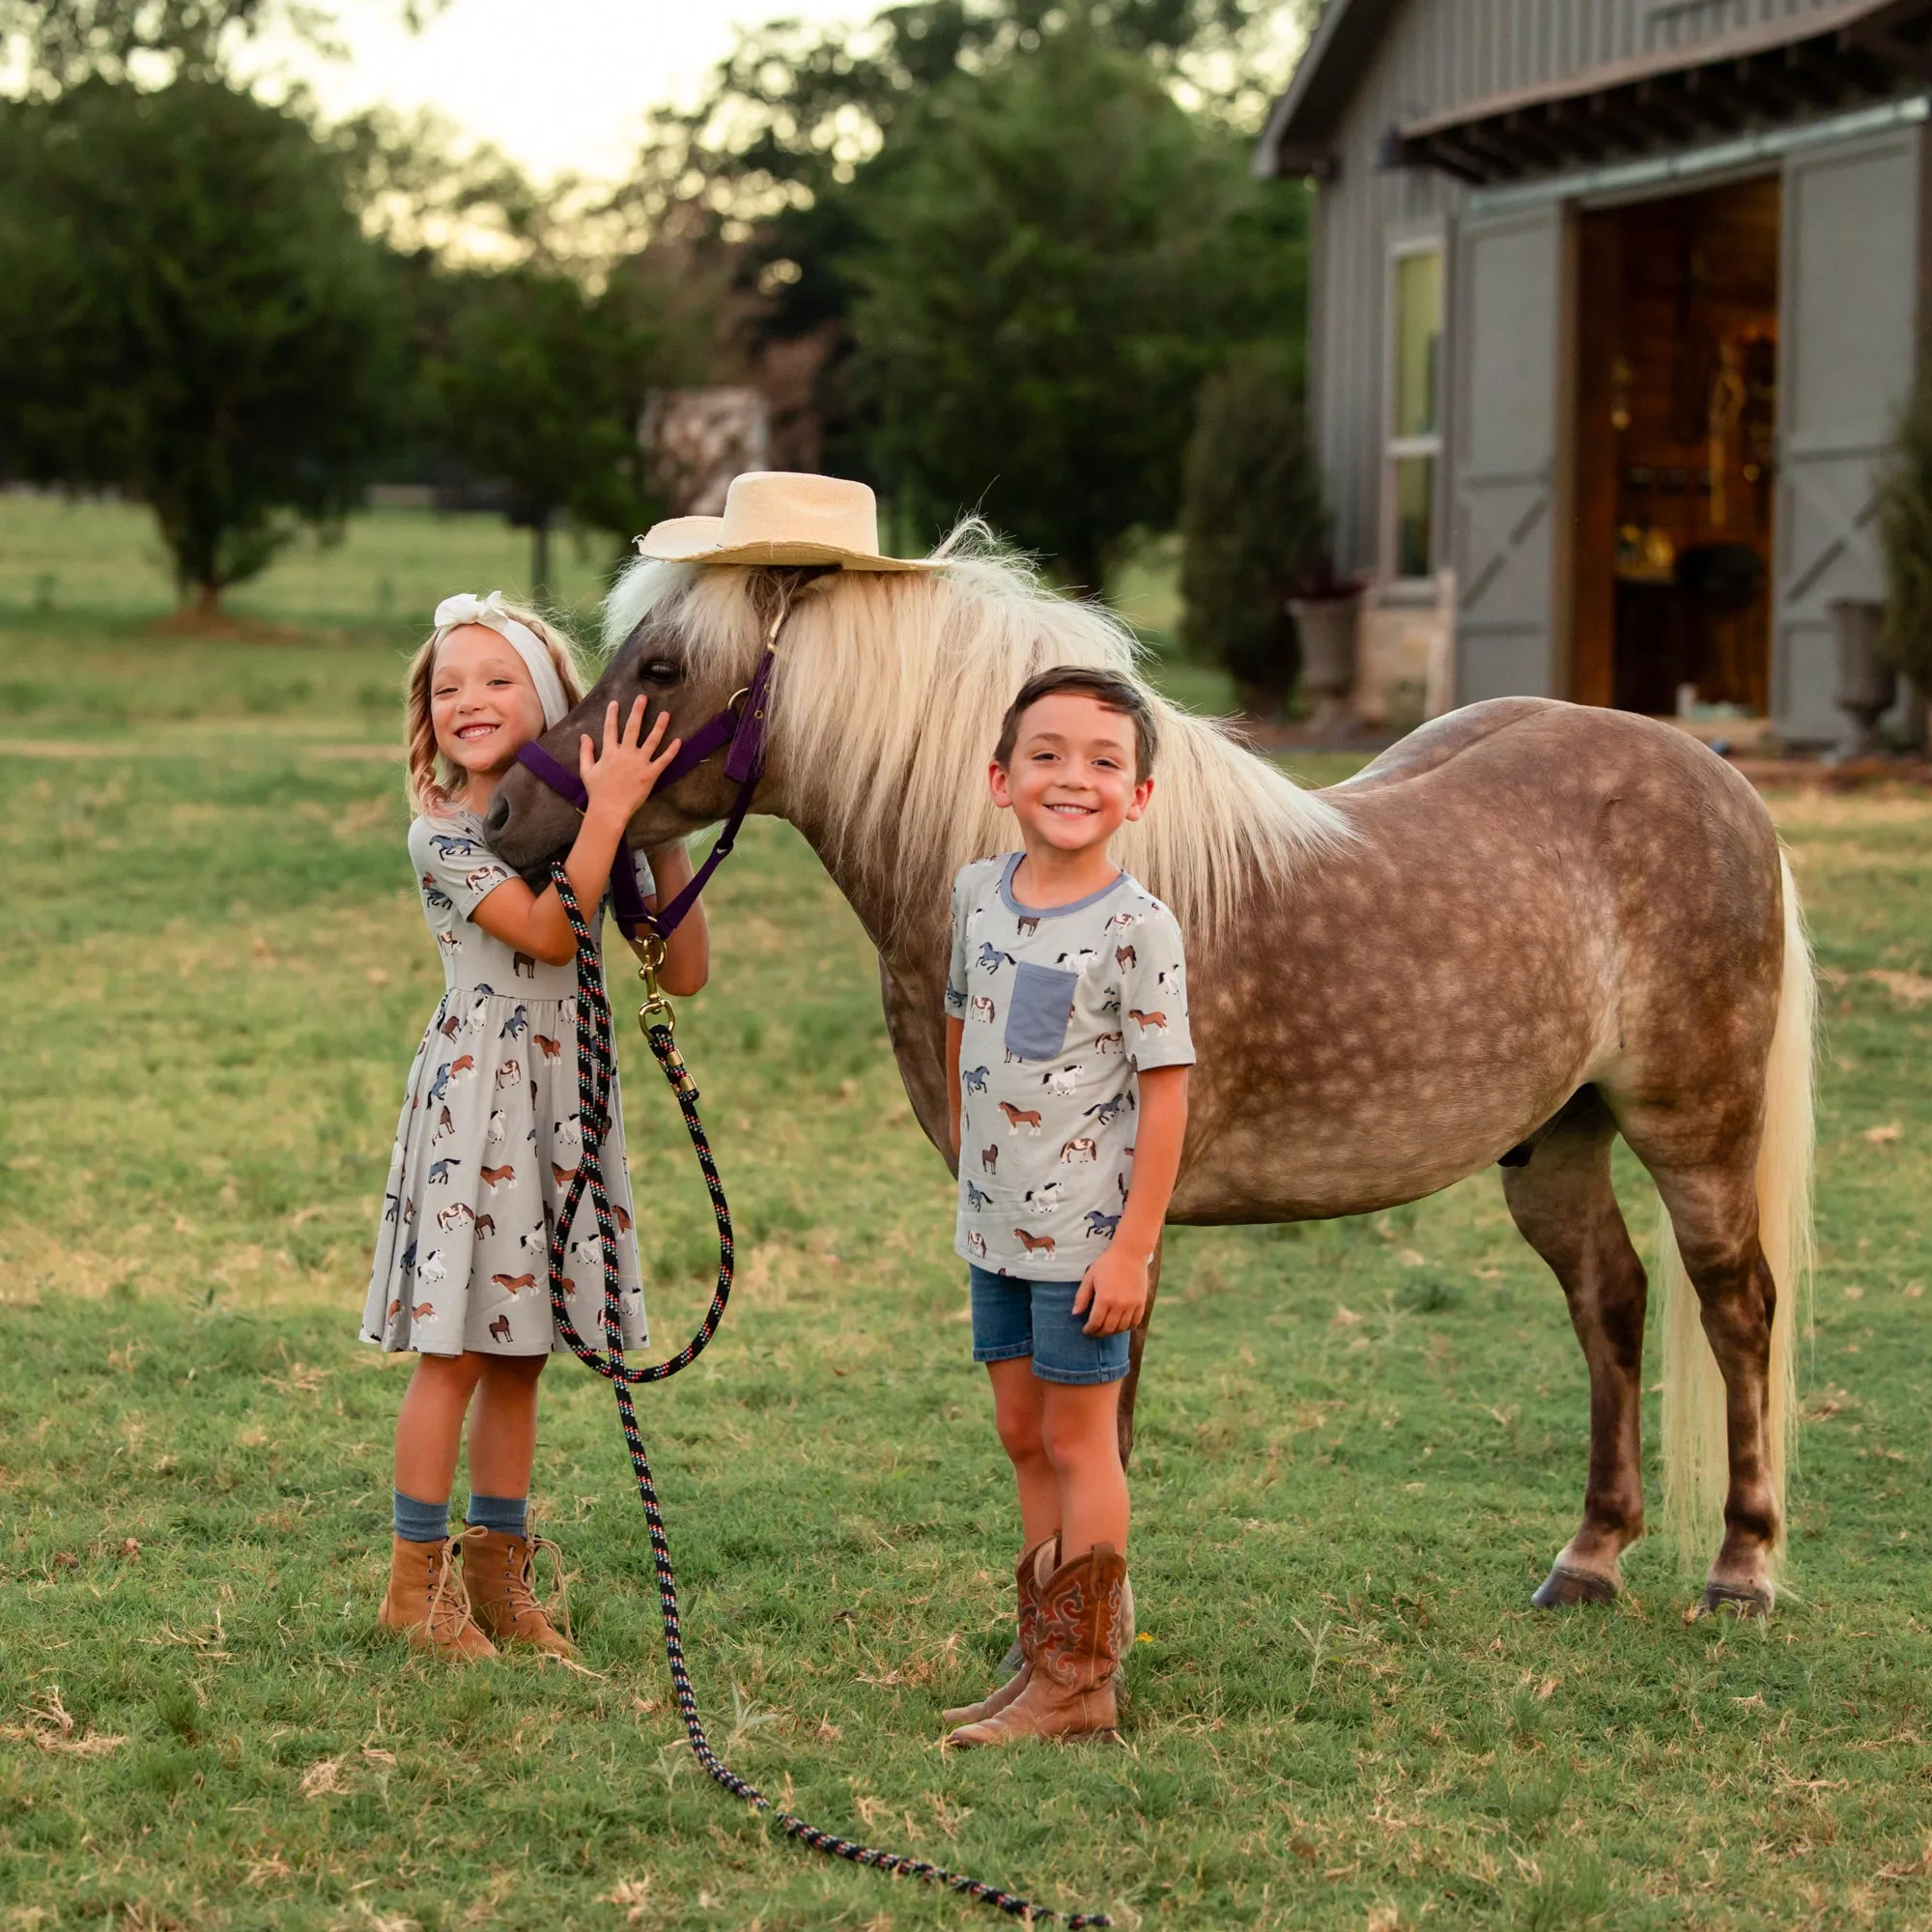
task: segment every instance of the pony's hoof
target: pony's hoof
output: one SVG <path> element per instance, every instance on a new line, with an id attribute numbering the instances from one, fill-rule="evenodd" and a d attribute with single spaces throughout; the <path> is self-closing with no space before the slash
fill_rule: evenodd
<path id="1" fill-rule="evenodd" d="M 1771 1588 L 1764 1584 L 1743 1587 L 1712 1582 L 1706 1585 L 1699 1603 L 1686 1613 L 1687 1624 L 1727 1612 L 1743 1618 L 1753 1619 L 1767 1618 L 1772 1614 L 1774 1600 Z"/>
<path id="2" fill-rule="evenodd" d="M 1532 1596 L 1532 1605 L 1541 1609 L 1556 1609 L 1613 1603 L 1618 1595 L 1618 1586 L 1613 1580 L 1575 1570 L 1558 1563 Z"/>
<path id="3" fill-rule="evenodd" d="M 1003 1680 L 1016 1674 L 1026 1661 L 1019 1640 L 1015 1638 L 998 1668 L 998 1674 L 1002 1676 Z"/>

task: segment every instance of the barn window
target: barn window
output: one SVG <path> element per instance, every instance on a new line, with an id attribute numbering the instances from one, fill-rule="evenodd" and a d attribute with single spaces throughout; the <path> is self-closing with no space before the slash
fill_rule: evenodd
<path id="1" fill-rule="evenodd" d="M 1430 580 L 1435 569 L 1440 464 L 1443 313 L 1443 251 L 1438 241 L 1397 246 L 1390 263 L 1388 425 L 1384 485 L 1382 561 L 1384 576 L 1399 582 Z"/>

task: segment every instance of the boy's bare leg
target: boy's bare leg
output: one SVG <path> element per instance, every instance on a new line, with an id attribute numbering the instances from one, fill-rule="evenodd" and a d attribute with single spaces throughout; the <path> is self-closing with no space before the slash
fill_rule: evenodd
<path id="1" fill-rule="evenodd" d="M 1129 1520 L 1128 1492 L 1120 1453 L 1118 1419 L 1121 1382 L 1097 1384 L 1037 1383 L 1043 1396 L 1041 1430 L 1046 1457 L 1057 1482 L 1062 1564 L 1073 1561 L 1103 1542 L 1125 1554 Z"/>
<path id="2" fill-rule="evenodd" d="M 1129 1500 L 1117 1440 L 1120 1383 L 1065 1384 L 1035 1379 L 1041 1403 L 1040 1435 L 1059 1498 L 1061 1545 L 1051 1577 L 1038 1578 L 1039 1603 L 1034 1666 L 980 1705 L 948 1715 L 964 1720 L 945 1739 L 949 1747 L 994 1745 L 1027 1737 L 1077 1735 L 1112 1730 L 1117 1720 L 1119 1654 L 1133 1635 L 1124 1563 Z"/>
<path id="3" fill-rule="evenodd" d="M 1034 1376 L 1031 1356 L 987 1363 L 994 1397 L 997 1431 L 1015 1472 L 1022 1523 L 1022 1548 L 1029 1549 L 1051 1537 L 1061 1526 L 1062 1482 L 1047 1453 L 1042 1432 L 1045 1392 L 1049 1386 Z"/>

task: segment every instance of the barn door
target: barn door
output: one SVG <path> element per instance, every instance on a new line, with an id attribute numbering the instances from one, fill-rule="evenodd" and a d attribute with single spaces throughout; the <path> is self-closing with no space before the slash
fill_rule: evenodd
<path id="1" fill-rule="evenodd" d="M 1503 217 L 1466 219 L 1458 230 L 1453 295 L 1452 553 L 1458 579 L 1457 692 L 1461 703 L 1507 695 L 1553 695 L 1559 688 L 1556 638 L 1557 501 L 1565 242 L 1563 210 L 1552 204 Z"/>
<path id="2" fill-rule="evenodd" d="M 1782 298 L 1772 710 L 1782 731 L 1796 738 L 1834 738 L 1844 724 L 1833 702 L 1835 675 L 1829 605 L 1837 598 L 1877 599 L 1883 590 L 1874 526 L 1874 486 L 1912 379 L 1918 316 L 1920 129 L 1915 125 L 1875 141 L 1789 156 L 1783 189 Z"/>

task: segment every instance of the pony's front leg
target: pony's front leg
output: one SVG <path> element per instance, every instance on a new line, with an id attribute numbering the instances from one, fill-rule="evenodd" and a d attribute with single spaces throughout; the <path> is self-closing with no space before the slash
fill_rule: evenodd
<path id="1" fill-rule="evenodd" d="M 1148 1335 L 1157 1294 L 1164 1244 L 1164 1233 L 1151 1255 L 1149 1268 L 1149 1293 L 1142 1319 L 1130 1333 L 1130 1361 L 1128 1373 L 1122 1386 L 1118 1413 L 1118 1432 L 1121 1460 L 1123 1470 L 1128 1466 L 1134 1438 L 1134 1406 Z"/>

